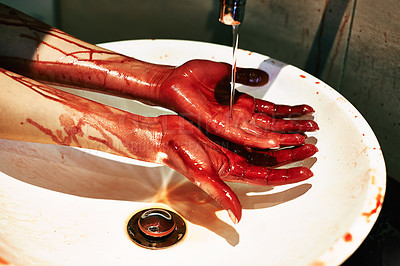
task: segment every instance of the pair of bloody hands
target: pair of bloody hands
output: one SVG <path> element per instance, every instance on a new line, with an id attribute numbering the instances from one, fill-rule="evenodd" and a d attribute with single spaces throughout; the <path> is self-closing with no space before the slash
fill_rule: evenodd
<path id="1" fill-rule="evenodd" d="M 134 156 L 138 158 L 157 158 L 156 162 L 165 164 L 181 173 L 207 193 L 229 212 L 231 219 L 235 222 L 240 221 L 242 208 L 239 199 L 224 181 L 273 186 L 303 181 L 313 175 L 309 168 L 303 167 L 295 167 L 287 169 L 275 169 L 275 167 L 310 157 L 318 150 L 313 144 L 305 144 L 305 133 L 317 130 L 319 126 L 312 120 L 288 119 L 314 113 L 313 109 L 307 105 L 290 106 L 280 105 L 258 99 L 246 94 L 237 92 L 231 118 L 229 106 L 231 65 L 204 60 L 192 60 L 178 67 L 154 65 L 118 54 L 84 42 L 25 15 L 0 4 L 0 24 L 4 29 L 5 35 L 9 35 L 6 43 L 1 43 L 0 60 L 0 67 L 10 70 L 39 81 L 62 85 L 70 85 L 112 94 L 127 96 L 149 104 L 162 106 L 174 111 L 179 115 L 166 115 L 153 118 L 155 123 L 160 124 L 161 132 L 156 132 L 144 123 L 140 124 L 140 131 L 148 131 L 148 136 L 161 135 L 161 140 L 156 149 L 150 149 Z M 237 68 L 237 82 L 249 86 L 262 86 L 268 82 L 268 74 L 261 70 Z M 13 42 L 20 44 L 27 44 L 27 48 L 20 48 L 21 52 L 11 47 Z M 36 53 L 29 58 L 25 50 L 32 50 Z"/>
<path id="2" fill-rule="evenodd" d="M 181 116 L 174 116 L 162 119 L 163 123 L 163 144 L 166 149 L 169 158 L 168 165 L 180 172 L 219 202 L 229 213 L 232 220 L 238 222 L 241 216 L 241 204 L 235 195 L 223 181 L 246 183 L 256 185 L 267 185 L 272 186 L 293 183 L 305 180 L 313 175 L 309 168 L 303 167 L 295 167 L 287 169 L 275 169 L 275 167 L 310 157 L 317 152 L 317 148 L 311 144 L 305 144 L 305 137 L 303 133 L 318 130 L 318 125 L 312 120 L 297 120 L 286 119 L 310 114 L 315 111 L 308 105 L 299 105 L 295 106 L 279 105 L 255 98 L 247 94 L 237 92 L 233 109 L 233 114 L 231 118 L 229 106 L 231 65 L 201 60 L 192 60 L 173 70 L 160 85 L 161 98 L 166 100 L 162 105 L 176 112 L 192 122 L 186 123 Z M 249 86 L 262 86 L 268 82 L 268 74 L 261 70 L 239 68 L 237 74 L 237 82 Z"/>

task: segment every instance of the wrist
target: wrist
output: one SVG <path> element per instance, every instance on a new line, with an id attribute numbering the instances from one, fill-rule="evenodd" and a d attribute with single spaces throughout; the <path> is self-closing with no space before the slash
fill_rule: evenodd
<path id="1" fill-rule="evenodd" d="M 148 162 L 161 163 L 158 159 L 158 154 L 160 153 L 162 146 L 161 144 L 162 140 L 162 125 L 157 117 L 145 117 L 129 113 L 122 114 L 118 115 L 111 123 L 111 126 L 108 127 L 115 137 L 114 150 L 120 155 L 131 158 Z"/>
<path id="2" fill-rule="evenodd" d="M 171 74 L 174 68 L 170 66 L 156 65 L 152 65 L 147 69 L 147 73 L 144 80 L 147 80 L 143 84 L 144 86 L 142 90 L 143 92 L 141 97 L 136 97 L 143 102 L 153 105 L 164 106 L 163 101 L 164 103 L 164 98 L 162 92 L 162 86 L 165 81 Z"/>

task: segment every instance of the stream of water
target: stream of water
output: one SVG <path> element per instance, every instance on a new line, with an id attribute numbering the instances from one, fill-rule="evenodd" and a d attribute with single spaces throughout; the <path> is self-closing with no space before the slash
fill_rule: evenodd
<path id="1" fill-rule="evenodd" d="M 239 25 L 232 25 L 233 45 L 233 59 L 232 66 L 231 81 L 231 85 L 230 104 L 230 118 L 233 118 L 233 108 L 235 96 L 235 92 L 236 74 L 237 52 L 238 47 L 239 33 Z"/>

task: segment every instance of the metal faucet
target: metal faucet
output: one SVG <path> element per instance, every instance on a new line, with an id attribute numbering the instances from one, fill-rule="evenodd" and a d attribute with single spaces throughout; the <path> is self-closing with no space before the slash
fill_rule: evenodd
<path id="1" fill-rule="evenodd" d="M 226 25 L 238 25 L 242 23 L 244 17 L 245 7 L 246 0 L 220 0 L 221 4 L 220 9 L 220 14 L 219 21 L 225 24 Z"/>

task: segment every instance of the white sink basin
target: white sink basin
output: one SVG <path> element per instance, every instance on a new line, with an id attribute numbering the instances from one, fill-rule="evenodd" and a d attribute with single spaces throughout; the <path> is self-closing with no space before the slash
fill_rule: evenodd
<path id="1" fill-rule="evenodd" d="M 99 152 L 67 147 L 0 140 L 0 263 L 16 265 L 132 265 L 139 262 L 148 265 L 215 265 L 219 264 L 240 265 L 319 265 L 336 265 L 341 263 L 355 251 L 370 231 L 379 213 L 385 192 L 386 176 L 384 160 L 376 137 L 359 112 L 344 98 L 333 89 L 305 72 L 258 54 L 240 50 L 238 66 L 261 68 L 270 73 L 271 82 L 262 88 L 238 88 L 259 97 L 283 104 L 310 104 L 316 111 L 315 118 L 321 129 L 312 135 L 309 141 L 316 143 L 319 150 L 315 157 L 301 163 L 312 167 L 314 177 L 301 183 L 277 187 L 258 187 L 240 184 L 230 184 L 241 200 L 244 209 L 242 221 L 234 226 L 224 211 L 201 191 L 182 176 L 167 167 L 144 163 Z M 228 47 L 196 42 L 165 40 L 144 40 L 109 43 L 102 46 L 148 61 L 176 65 L 195 58 L 231 62 L 232 49 Z M 130 240 L 126 231 L 127 222 L 137 211 L 152 207 L 161 207 L 175 211 L 185 219 L 188 231 L 182 241 L 172 247 L 161 250 L 150 250 L 139 247 Z M 75 93 L 140 114 L 153 115 L 165 113 L 164 109 L 148 107 L 132 101 L 81 91 Z"/>

